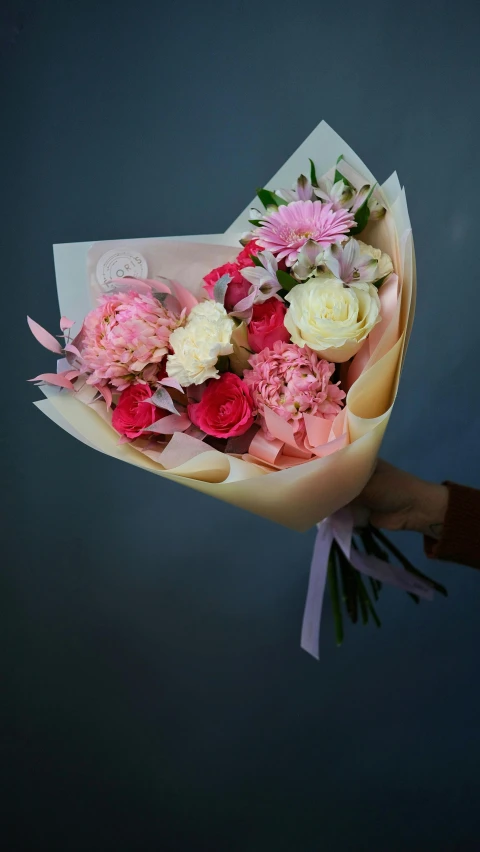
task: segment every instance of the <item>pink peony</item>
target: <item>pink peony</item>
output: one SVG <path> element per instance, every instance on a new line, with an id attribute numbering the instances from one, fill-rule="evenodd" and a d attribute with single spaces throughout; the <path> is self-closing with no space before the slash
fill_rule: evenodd
<path id="1" fill-rule="evenodd" d="M 308 240 L 313 240 L 322 247 L 326 247 L 343 239 L 348 232 L 356 224 L 353 214 L 343 209 L 333 210 L 333 204 L 307 200 L 293 202 L 287 205 L 282 205 L 276 210 L 264 216 L 261 226 L 254 231 L 256 241 L 265 249 L 272 252 L 279 260 L 285 258 L 289 267 L 297 260 L 299 252 Z"/>
<path id="2" fill-rule="evenodd" d="M 226 371 L 219 379 L 209 381 L 199 403 L 188 405 L 188 414 L 192 422 L 208 435 L 219 438 L 226 438 L 235 437 L 243 434 L 253 425 L 253 403 L 249 389 L 239 377 L 232 373 Z"/>
<path id="3" fill-rule="evenodd" d="M 135 384 L 127 387 L 122 393 L 112 415 L 112 427 L 120 434 L 132 439 L 139 437 L 147 427 L 166 415 L 167 412 L 146 401 L 154 394 L 152 390 L 148 384 Z"/>
<path id="4" fill-rule="evenodd" d="M 301 348 L 296 345 L 279 341 L 274 344 L 273 349 L 266 349 L 249 359 L 252 369 L 245 371 L 244 380 L 250 388 L 256 411 L 268 436 L 263 417 L 265 407 L 269 408 L 293 425 L 295 433 L 302 439 L 305 432 L 303 414 L 308 413 L 332 421 L 342 407 L 345 392 L 337 385 L 330 381 L 336 366 L 321 358 L 307 347 Z"/>
<path id="5" fill-rule="evenodd" d="M 85 369 L 92 374 L 87 381 L 92 385 L 109 383 L 120 391 L 139 378 L 148 381 L 154 381 L 157 377 L 159 366 L 167 353 L 170 334 L 183 321 L 183 315 L 178 316 L 166 308 L 152 295 L 130 291 L 104 295 L 99 301 L 99 306 L 90 312 L 85 319 L 81 339 L 81 354 Z"/>
<path id="6" fill-rule="evenodd" d="M 283 322 L 286 312 L 285 302 L 273 297 L 262 303 L 254 304 L 252 311 L 252 318 L 248 326 L 248 342 L 251 349 L 255 352 L 259 352 L 266 348 L 273 348 L 274 343 L 278 340 L 286 342 L 290 342 L 290 334 L 285 327 Z"/>

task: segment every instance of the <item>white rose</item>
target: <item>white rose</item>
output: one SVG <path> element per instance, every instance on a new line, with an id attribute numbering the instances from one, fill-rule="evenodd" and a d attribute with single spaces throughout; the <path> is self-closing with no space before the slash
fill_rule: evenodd
<path id="1" fill-rule="evenodd" d="M 339 363 L 347 361 L 357 352 L 376 323 L 380 321 L 380 302 L 377 290 L 371 283 L 366 290 L 345 286 L 337 279 L 317 277 L 295 286 L 285 298 L 290 304 L 285 317 L 284 323 L 291 336 L 294 343 L 301 347 L 306 345 L 327 360 Z"/>
<path id="2" fill-rule="evenodd" d="M 193 307 L 187 319 L 186 325 L 173 330 L 169 342 L 174 354 L 167 356 L 167 372 L 170 377 L 177 379 L 183 387 L 202 384 L 208 379 L 220 377 L 215 365 L 219 357 L 231 354 L 233 350 L 231 338 L 234 327 L 234 322 L 221 304 L 213 301 L 204 301 Z"/>
<path id="3" fill-rule="evenodd" d="M 392 261 L 389 255 L 379 249 L 364 243 L 360 240 L 356 240 L 362 253 L 367 254 L 378 261 L 375 279 L 376 280 L 380 279 L 390 274 L 394 269 Z"/>

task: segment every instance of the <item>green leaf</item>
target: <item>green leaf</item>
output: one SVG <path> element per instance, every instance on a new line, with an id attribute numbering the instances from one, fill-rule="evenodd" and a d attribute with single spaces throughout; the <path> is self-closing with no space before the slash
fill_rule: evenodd
<path id="1" fill-rule="evenodd" d="M 260 227 L 262 226 L 262 222 L 259 220 L 248 220 L 250 224 L 254 225 L 256 227 Z"/>
<path id="2" fill-rule="evenodd" d="M 277 270 L 276 275 L 278 281 L 282 287 L 282 289 L 289 291 L 295 286 L 299 283 L 295 278 L 288 273 L 282 270 Z"/>
<path id="3" fill-rule="evenodd" d="M 250 255 L 250 257 L 253 262 L 255 266 L 259 267 L 263 267 L 263 265 L 259 259 L 256 255 Z"/>
<path id="4" fill-rule="evenodd" d="M 273 205 L 277 207 L 283 205 L 287 205 L 287 201 L 283 199 L 270 190 L 260 188 L 255 192 L 262 203 L 266 208 Z"/>
<path id="5" fill-rule="evenodd" d="M 340 180 L 344 182 L 348 187 L 354 188 L 353 186 L 347 178 L 336 168 L 334 178 L 334 183 L 336 183 Z M 343 155 L 340 155 L 337 159 L 337 165 L 344 159 Z"/>
<path id="6" fill-rule="evenodd" d="M 318 186 L 316 172 L 315 166 L 312 160 L 313 159 L 309 159 L 310 165 L 310 181 L 313 187 L 314 186 Z"/>

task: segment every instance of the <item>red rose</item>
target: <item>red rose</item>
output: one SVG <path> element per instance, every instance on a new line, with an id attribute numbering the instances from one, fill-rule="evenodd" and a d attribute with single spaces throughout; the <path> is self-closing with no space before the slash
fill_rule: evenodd
<path id="1" fill-rule="evenodd" d="M 255 352 L 260 352 L 266 348 L 273 349 L 273 345 L 277 341 L 290 342 L 290 334 L 284 326 L 284 319 L 286 312 L 285 303 L 273 297 L 260 304 L 254 304 L 251 321 L 248 326 L 248 342 L 251 349 Z"/>
<path id="2" fill-rule="evenodd" d="M 145 401 L 152 396 L 153 392 L 149 385 L 139 383 L 128 386 L 121 394 L 112 416 L 112 425 L 117 432 L 131 439 L 139 437 L 146 428 L 164 416 L 166 412 Z"/>
<path id="3" fill-rule="evenodd" d="M 205 433 L 213 437 L 222 438 L 236 437 L 245 433 L 253 423 L 253 402 L 249 389 L 239 377 L 232 373 L 226 372 L 217 379 L 210 380 L 199 403 L 188 405 L 188 414 L 192 422 Z"/>

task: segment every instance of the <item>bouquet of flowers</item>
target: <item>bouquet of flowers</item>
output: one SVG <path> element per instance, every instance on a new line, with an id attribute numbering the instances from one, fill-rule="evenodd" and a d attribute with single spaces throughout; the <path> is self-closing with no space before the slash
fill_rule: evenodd
<path id="1" fill-rule="evenodd" d="M 319 524 L 302 634 L 302 646 L 317 657 L 322 597 L 328 576 L 339 643 L 342 638 L 342 608 L 353 621 L 379 621 L 374 605 L 383 581 L 402 587 L 417 600 L 443 589 L 414 569 L 377 530 L 367 526 L 354 535 L 354 516 L 348 505 L 369 480 L 394 400 L 413 316 L 415 284 L 413 246 L 405 198 L 395 175 L 381 188 L 346 144 L 323 122 L 268 186 L 257 191 L 259 207 L 248 209 L 224 236 L 96 243 L 86 249 L 86 275 L 77 287 L 70 258 L 56 258 L 62 316 L 60 324 L 62 343 L 29 318 L 29 327 L 39 342 L 60 356 L 56 372 L 36 376 L 47 398 L 39 407 L 68 431 L 97 449 L 230 502 L 300 531 Z M 386 548 L 401 564 L 389 563 Z M 293 187 L 291 175 L 301 161 Z"/>

